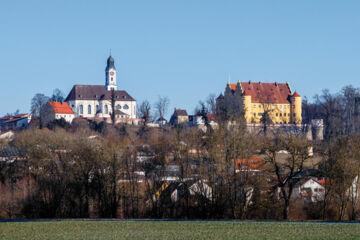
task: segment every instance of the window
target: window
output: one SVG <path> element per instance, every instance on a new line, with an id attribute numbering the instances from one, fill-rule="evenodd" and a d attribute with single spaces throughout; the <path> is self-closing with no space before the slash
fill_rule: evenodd
<path id="1" fill-rule="evenodd" d="M 253 107 L 256 108 L 256 104 L 254 104 Z"/>
<path id="2" fill-rule="evenodd" d="M 276 113 L 276 116 L 278 116 L 278 113 Z"/>
<path id="3" fill-rule="evenodd" d="M 113 81 L 113 77 L 111 77 L 111 81 Z"/>
<path id="4" fill-rule="evenodd" d="M 256 117 L 256 113 L 254 113 L 254 117 Z"/>
<path id="5" fill-rule="evenodd" d="M 99 105 L 96 105 L 96 112 L 99 112 Z"/>
<path id="6" fill-rule="evenodd" d="M 81 105 L 80 104 L 79 109 L 80 114 L 83 114 L 83 105 Z"/>
<path id="7" fill-rule="evenodd" d="M 294 112 L 293 114 L 294 118 L 296 115 Z"/>
<path id="8" fill-rule="evenodd" d="M 88 114 L 91 114 L 91 105 L 88 105 Z"/>
<path id="9" fill-rule="evenodd" d="M 262 116 L 264 114 L 262 113 L 258 113 L 258 116 Z"/>
<path id="10" fill-rule="evenodd" d="M 282 113 L 280 113 L 280 117 L 282 117 Z"/>
<path id="11" fill-rule="evenodd" d="M 295 108 L 295 105 L 293 105 L 293 108 Z"/>
<path id="12" fill-rule="evenodd" d="M 261 105 L 259 103 L 259 108 L 261 108 Z"/>
<path id="13" fill-rule="evenodd" d="M 119 103 L 116 107 L 117 110 L 120 110 L 121 109 L 121 105 Z"/>
<path id="14" fill-rule="evenodd" d="M 105 114 L 108 114 L 108 105 L 106 105 L 104 106 L 105 110 Z"/>
<path id="15" fill-rule="evenodd" d="M 126 103 L 123 108 L 124 109 L 129 109 L 129 107 Z"/>

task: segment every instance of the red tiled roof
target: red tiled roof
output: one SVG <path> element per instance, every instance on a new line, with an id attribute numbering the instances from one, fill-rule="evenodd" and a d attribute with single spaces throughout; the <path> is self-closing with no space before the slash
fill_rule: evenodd
<path id="1" fill-rule="evenodd" d="M 51 106 L 55 113 L 62 114 L 74 114 L 74 113 L 70 107 L 67 102 L 55 102 L 49 101 L 50 106 Z"/>
<path id="2" fill-rule="evenodd" d="M 248 159 L 233 159 L 233 163 L 235 167 L 236 170 L 245 171 L 247 170 L 252 171 L 257 170 L 261 170 L 261 169 L 263 165 L 263 159 L 259 156 L 253 156 Z"/>
<path id="3" fill-rule="evenodd" d="M 206 114 L 206 115 L 208 119 L 208 120 L 213 121 L 218 120 L 221 118 L 217 115 L 213 114 Z"/>
<path id="4" fill-rule="evenodd" d="M 294 97 L 302 97 L 295 91 L 293 95 L 291 96 Z"/>
<path id="5" fill-rule="evenodd" d="M 284 83 L 265 83 L 257 82 L 259 83 L 247 82 L 241 82 L 241 87 L 243 92 L 252 97 L 252 102 L 259 103 L 276 103 L 280 104 L 282 103 L 289 104 L 290 102 L 291 91 L 288 85 Z M 237 87 L 237 84 L 230 84 L 230 88 L 235 91 Z"/>

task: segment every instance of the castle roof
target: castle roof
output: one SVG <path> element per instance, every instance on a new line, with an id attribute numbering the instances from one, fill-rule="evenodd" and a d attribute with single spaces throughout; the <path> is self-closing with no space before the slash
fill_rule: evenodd
<path id="1" fill-rule="evenodd" d="M 252 82 L 240 82 L 241 90 L 243 94 L 250 95 L 252 102 L 259 103 L 269 103 L 286 104 L 290 103 L 291 91 L 288 84 L 284 83 L 270 83 Z M 237 84 L 230 84 L 231 91 L 236 91 L 237 87 Z"/>
<path id="2" fill-rule="evenodd" d="M 302 97 L 295 91 L 293 95 L 291 96 L 294 97 Z"/>
<path id="3" fill-rule="evenodd" d="M 74 85 L 72 89 L 67 97 L 65 101 L 78 100 L 111 100 L 111 92 L 113 91 L 108 91 L 105 87 L 104 85 Z M 116 90 L 115 93 L 115 100 L 118 101 L 135 101 L 126 91 L 122 90 Z"/>
<path id="4" fill-rule="evenodd" d="M 48 102 L 50 106 L 51 106 L 55 113 L 60 114 L 74 114 L 74 113 L 70 107 L 67 102 L 54 102 L 50 101 Z"/>

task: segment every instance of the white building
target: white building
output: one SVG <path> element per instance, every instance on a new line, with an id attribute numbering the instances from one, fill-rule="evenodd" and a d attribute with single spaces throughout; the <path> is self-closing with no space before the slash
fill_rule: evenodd
<path id="1" fill-rule="evenodd" d="M 115 101 L 115 111 L 116 118 L 128 121 L 136 121 L 136 100 L 131 97 L 126 91 L 117 89 L 116 69 L 114 64 L 114 60 L 110 55 L 107 61 L 107 65 L 105 71 L 105 85 L 74 85 L 67 97 L 66 100 L 75 114 L 75 117 L 96 118 L 110 118 L 112 110 L 112 103 L 111 105 L 112 94 Z"/>
<path id="2" fill-rule="evenodd" d="M 70 107 L 67 102 L 54 102 L 50 101 L 46 104 L 44 113 L 45 123 L 46 124 L 50 122 L 55 120 L 62 119 L 62 118 L 67 122 L 71 123 L 75 117 L 74 113 Z"/>
<path id="3" fill-rule="evenodd" d="M 325 180 L 323 179 L 318 179 L 314 177 L 310 177 L 310 178 L 305 179 L 295 186 L 293 192 L 293 197 L 296 198 L 301 198 L 306 202 L 317 202 L 323 200 L 325 195 L 325 189 L 324 184 L 325 186 Z"/>

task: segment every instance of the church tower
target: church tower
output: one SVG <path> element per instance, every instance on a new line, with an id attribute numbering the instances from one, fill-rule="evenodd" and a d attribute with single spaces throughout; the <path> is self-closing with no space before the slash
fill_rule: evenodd
<path id="1" fill-rule="evenodd" d="M 105 82 L 105 86 L 108 91 L 113 90 L 117 90 L 116 73 L 116 69 L 114 64 L 114 60 L 111 55 L 110 55 L 108 59 L 107 60 L 107 65 L 105 71 L 105 76 L 106 80 Z"/>

